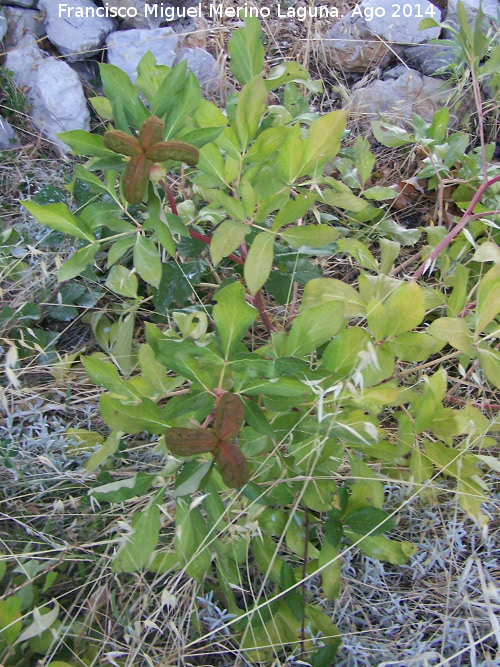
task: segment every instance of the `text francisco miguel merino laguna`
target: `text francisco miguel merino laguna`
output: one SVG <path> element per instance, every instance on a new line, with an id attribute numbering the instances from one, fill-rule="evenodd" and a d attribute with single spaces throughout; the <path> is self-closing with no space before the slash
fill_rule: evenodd
<path id="1" fill-rule="evenodd" d="M 146 17 L 162 18 L 167 21 L 172 21 L 184 18 L 195 18 L 204 16 L 201 3 L 190 7 L 177 7 L 145 4 L 142 12 L 134 6 L 111 7 L 75 7 L 65 3 L 59 3 L 59 18 L 77 18 L 81 19 L 99 17 L 104 17 L 124 19 L 137 17 L 141 13 Z M 327 5 L 294 7 L 285 7 L 277 3 L 274 8 L 274 18 L 282 19 L 291 18 L 304 21 L 309 18 L 320 19 L 335 18 L 339 17 L 338 8 Z M 223 3 L 211 3 L 205 12 L 210 19 L 223 18 L 237 18 L 244 19 L 248 17 L 253 17 L 266 19 L 271 17 L 272 11 L 269 7 L 259 7 L 244 5 L 236 7 L 232 6 L 225 7 Z"/>

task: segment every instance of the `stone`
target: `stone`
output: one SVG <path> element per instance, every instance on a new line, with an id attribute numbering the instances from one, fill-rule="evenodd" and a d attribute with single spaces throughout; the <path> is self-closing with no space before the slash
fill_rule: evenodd
<path id="1" fill-rule="evenodd" d="M 19 87 L 23 88 L 27 98 L 31 104 L 31 116 L 34 126 L 42 132 L 44 136 L 54 143 L 61 153 L 69 153 L 69 148 L 56 136 L 60 132 L 78 129 L 90 130 L 90 117 L 82 87 L 78 76 L 67 63 L 49 56 L 37 46 L 35 36 L 28 32 L 23 35 L 17 46 L 8 52 L 5 67 L 12 71 L 14 80 Z"/>
<path id="2" fill-rule="evenodd" d="M 206 36 L 209 30 L 208 24 L 205 18 L 203 16 L 194 19 L 192 18 L 180 20 L 169 25 L 177 35 L 179 39 L 178 44 L 178 48 L 197 48 L 206 49 L 207 40 Z"/>
<path id="3" fill-rule="evenodd" d="M 410 0 L 403 6 L 411 8 L 410 16 L 404 16 L 402 5 L 395 5 L 393 0 L 363 0 L 359 5 L 333 26 L 321 44 L 327 62 L 335 68 L 349 72 L 365 72 L 371 67 L 386 67 L 401 51 L 400 45 L 418 44 L 439 37 L 440 27 L 418 30 L 419 19 L 414 16 L 418 11 L 423 17 L 431 15 L 425 12 L 433 12 L 436 20 L 440 19 L 440 10 L 426 0 Z M 395 13 L 395 7 L 399 7 L 397 17 Z"/>
<path id="4" fill-rule="evenodd" d="M 115 65 L 126 72 L 134 83 L 137 76 L 137 65 L 147 51 L 151 51 L 156 60 L 157 64 L 171 66 L 173 65 L 178 38 L 170 27 L 151 30 L 143 30 L 135 29 L 113 32 L 109 34 L 106 40 L 108 63 Z"/>
<path id="5" fill-rule="evenodd" d="M 123 24 L 132 28 L 143 29 L 155 29 L 161 26 L 162 20 L 160 15 L 155 16 L 146 11 L 146 7 L 151 4 L 143 0 L 104 0 L 103 5 L 112 11 L 120 11 L 119 17 L 123 22 Z"/>
<path id="6" fill-rule="evenodd" d="M 7 33 L 5 37 L 5 44 L 8 49 L 18 44 L 19 41 L 26 32 L 30 32 L 35 37 L 39 39 L 45 36 L 45 29 L 43 23 L 43 18 L 40 11 L 15 7 L 4 7 L 3 11 L 6 18 L 8 26 Z"/>
<path id="7" fill-rule="evenodd" d="M 198 80 L 202 89 L 212 93 L 220 89 L 222 83 L 220 71 L 216 61 L 214 57 L 206 51 L 200 48 L 184 48 L 177 51 L 174 63 L 174 65 L 186 59 L 188 68 L 194 73 Z"/>
<path id="8" fill-rule="evenodd" d="M 80 129 L 90 131 L 90 117 L 82 87 L 78 76 L 67 63 L 49 56 L 38 64 L 29 93 L 29 97 L 32 104 L 31 116 L 34 124 L 40 131 L 64 153 L 69 152 L 69 147 L 58 138 L 57 133 Z"/>
<path id="9" fill-rule="evenodd" d="M 38 0 L 9 0 L 9 5 L 25 8 L 35 8 L 37 5 Z"/>
<path id="10" fill-rule="evenodd" d="M 11 125 L 0 115 L 0 151 L 6 150 L 18 147 L 20 146 L 19 138 L 18 138 L 17 134 Z"/>
<path id="11" fill-rule="evenodd" d="M 404 54 L 405 60 L 410 67 L 417 69 L 426 75 L 430 76 L 435 74 L 439 69 L 448 65 L 455 60 L 455 54 L 452 46 L 437 43 L 433 44 L 425 44 L 412 46 L 406 49 Z"/>
<path id="12" fill-rule="evenodd" d="M 385 73 L 383 80 L 376 81 L 362 88 L 352 91 L 347 107 L 351 116 L 356 116 L 361 125 L 368 125 L 370 120 L 378 120 L 378 112 L 391 123 L 403 125 L 407 125 L 411 119 L 412 114 L 416 113 L 424 118 L 427 122 L 431 121 L 434 115 L 446 102 L 451 90 L 449 84 L 440 79 L 426 76 L 415 70 L 401 66 Z"/>
<path id="13" fill-rule="evenodd" d="M 13 72 L 13 77 L 16 84 L 21 88 L 26 87 L 31 79 L 32 71 L 36 66 L 46 55 L 38 46 L 36 37 L 31 32 L 26 32 L 18 41 L 14 48 L 7 52 L 5 64 L 5 68 Z"/>
<path id="14" fill-rule="evenodd" d="M 8 25 L 7 19 L 1 7 L 0 8 L 0 41 L 2 41 L 7 33 Z"/>
<path id="15" fill-rule="evenodd" d="M 116 26 L 112 19 L 96 15 L 97 6 L 90 0 L 72 0 L 66 4 L 57 2 L 53 0 L 39 0 L 39 8 L 45 12 L 45 24 L 47 36 L 56 49 L 71 62 L 84 59 L 97 53 L 107 36 Z M 84 17 L 76 17 L 76 10 L 82 10 Z"/>

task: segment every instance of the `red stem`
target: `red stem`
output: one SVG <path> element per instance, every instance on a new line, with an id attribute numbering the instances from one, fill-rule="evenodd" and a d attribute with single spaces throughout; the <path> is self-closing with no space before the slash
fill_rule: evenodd
<path id="1" fill-rule="evenodd" d="M 259 290 L 254 299 L 254 305 L 258 310 L 262 320 L 268 331 L 275 331 L 274 327 L 265 310 L 265 306 L 261 289 Z M 162 179 L 161 184 L 164 188 L 173 214 L 178 216 L 178 209 L 171 189 L 169 184 L 166 180 Z M 243 241 L 240 247 L 242 258 L 232 253 L 227 257 L 239 265 L 244 265 L 247 254 L 247 250 L 245 241 Z M 188 228 L 189 233 L 192 238 L 208 245 L 211 243 L 211 238 Z"/>
<path id="2" fill-rule="evenodd" d="M 480 186 L 473 198 L 469 206 L 459 222 L 455 226 L 431 253 L 427 259 L 412 276 L 413 281 L 420 278 L 427 266 L 431 266 L 434 261 L 439 255 L 461 231 L 470 220 L 472 212 L 476 205 L 480 200 L 485 191 L 492 185 L 500 180 L 500 175 L 487 181 Z"/>

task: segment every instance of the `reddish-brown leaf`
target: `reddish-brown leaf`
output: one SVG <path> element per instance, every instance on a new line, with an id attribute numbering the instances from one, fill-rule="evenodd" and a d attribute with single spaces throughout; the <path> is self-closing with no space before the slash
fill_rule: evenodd
<path id="1" fill-rule="evenodd" d="M 214 455 L 215 459 L 224 482 L 228 487 L 235 488 L 242 487 L 248 482 L 249 478 L 248 462 L 245 456 L 239 447 L 232 443 L 227 441 L 219 441 L 219 446 Z"/>
<path id="2" fill-rule="evenodd" d="M 168 160 L 173 160 L 183 162 L 191 166 L 195 166 L 199 160 L 199 152 L 197 148 L 188 143 L 180 141 L 168 141 L 166 142 L 160 142 L 149 145 L 146 151 L 147 157 L 155 162 L 164 162 Z"/>
<path id="3" fill-rule="evenodd" d="M 142 153 L 132 157 L 128 162 L 122 177 L 122 184 L 123 194 L 127 202 L 131 204 L 138 204 L 142 201 L 149 178 L 150 169 L 153 163 Z"/>
<path id="4" fill-rule="evenodd" d="M 159 118 L 155 116 L 151 116 L 141 124 L 139 131 L 139 140 L 143 148 L 145 149 L 149 146 L 162 141 L 165 126 L 163 121 Z"/>
<path id="5" fill-rule="evenodd" d="M 230 393 L 225 393 L 221 398 L 215 414 L 214 432 L 220 440 L 232 440 L 239 432 L 244 422 L 245 412 L 243 401 L 238 395 Z"/>
<path id="6" fill-rule="evenodd" d="M 194 429 L 180 428 L 169 428 L 164 435 L 164 439 L 167 446 L 173 454 L 181 456 L 190 456 L 202 453 L 213 452 L 218 444 L 217 438 L 211 430 L 199 428 Z"/>
<path id="7" fill-rule="evenodd" d="M 143 152 L 138 139 L 120 130 L 109 130 L 104 134 L 103 143 L 105 147 L 117 153 L 129 156 L 138 155 Z"/>

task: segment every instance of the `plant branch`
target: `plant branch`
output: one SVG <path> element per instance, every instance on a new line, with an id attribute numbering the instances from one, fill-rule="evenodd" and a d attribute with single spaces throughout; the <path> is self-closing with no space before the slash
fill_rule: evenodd
<path id="1" fill-rule="evenodd" d="M 462 230 L 471 219 L 474 208 L 480 202 L 481 198 L 486 190 L 495 183 L 500 181 L 500 174 L 482 184 L 478 189 L 471 202 L 461 219 L 455 226 L 431 253 L 429 257 L 421 265 L 413 275 L 411 279 L 416 280 L 424 273 L 428 266 L 431 266 L 440 254 Z"/>

